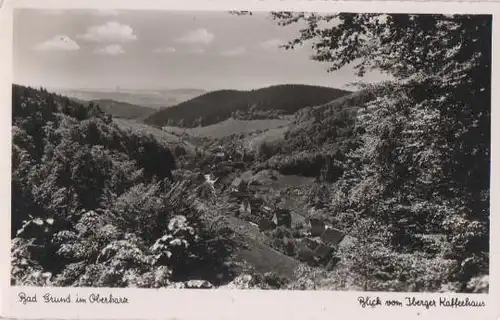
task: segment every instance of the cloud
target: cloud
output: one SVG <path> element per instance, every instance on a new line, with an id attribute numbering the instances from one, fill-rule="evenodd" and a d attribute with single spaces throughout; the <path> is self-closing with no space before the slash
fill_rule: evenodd
<path id="1" fill-rule="evenodd" d="M 225 51 L 222 51 L 220 54 L 224 56 L 237 56 L 245 54 L 247 51 L 245 47 L 239 47 Z"/>
<path id="2" fill-rule="evenodd" d="M 163 48 L 158 48 L 153 50 L 154 53 L 175 53 L 176 51 L 176 49 L 172 47 L 167 47 Z"/>
<path id="3" fill-rule="evenodd" d="M 118 23 L 119 22 L 110 21 L 103 25 L 97 26 L 93 26 L 88 28 L 86 33 L 82 35 L 79 35 L 76 37 L 90 41 L 99 42 L 125 42 L 137 40 L 137 36 L 133 32 L 133 30 L 130 26 Z"/>
<path id="4" fill-rule="evenodd" d="M 186 43 L 191 44 L 199 44 L 208 45 L 214 40 L 215 36 L 214 34 L 210 32 L 206 29 L 201 28 L 196 30 L 195 30 L 188 33 L 177 39 L 178 42 Z"/>
<path id="5" fill-rule="evenodd" d="M 72 39 L 65 35 L 57 35 L 52 38 L 42 43 L 35 45 L 34 49 L 38 51 L 76 51 L 80 49 L 80 46 Z"/>
<path id="6" fill-rule="evenodd" d="M 117 55 L 124 54 L 125 52 L 121 45 L 117 44 L 111 44 L 104 47 L 98 48 L 93 52 L 97 54 L 113 55 Z"/>
<path id="7" fill-rule="evenodd" d="M 261 43 L 260 46 L 261 47 L 267 50 L 272 51 L 276 51 L 280 49 L 280 46 L 285 44 L 287 43 L 280 39 L 270 39 L 272 40 L 268 40 Z"/>

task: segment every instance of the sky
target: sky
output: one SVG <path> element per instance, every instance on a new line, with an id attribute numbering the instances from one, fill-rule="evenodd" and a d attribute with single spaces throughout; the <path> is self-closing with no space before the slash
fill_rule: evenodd
<path id="1" fill-rule="evenodd" d="M 289 51 L 278 47 L 298 35 L 299 25 L 280 27 L 265 12 L 247 16 L 237 16 L 224 12 L 129 11 L 93 10 L 59 10 L 17 9 L 14 16 L 14 83 L 51 88 L 122 89 L 165 89 L 192 88 L 208 90 L 225 89 L 240 89 L 245 90 L 286 83 L 321 85 L 345 89 L 347 84 L 360 80 L 349 67 L 333 73 L 327 73 L 328 65 L 310 59 L 312 51 L 309 45 Z M 376 82 L 384 77 L 378 74 L 372 74 L 362 79 Z"/>

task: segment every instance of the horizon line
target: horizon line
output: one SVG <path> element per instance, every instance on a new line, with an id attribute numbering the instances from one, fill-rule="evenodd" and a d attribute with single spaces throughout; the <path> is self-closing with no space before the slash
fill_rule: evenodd
<path id="1" fill-rule="evenodd" d="M 32 84 L 16 82 L 12 82 L 13 85 L 18 85 L 35 88 L 39 88 L 41 87 L 48 90 L 79 91 L 95 91 L 111 93 L 112 92 L 116 93 L 120 92 L 141 91 L 148 91 L 179 90 L 195 90 L 207 92 L 226 90 L 245 91 L 249 91 L 261 89 L 276 86 L 297 85 L 322 87 L 340 90 L 353 91 L 348 89 L 348 85 L 333 86 L 322 84 L 296 83 L 298 82 L 288 83 L 263 84 L 259 86 L 249 86 L 237 88 L 229 86 L 227 87 L 221 87 L 223 86 L 209 88 L 191 87 L 141 87 L 126 87 L 118 86 L 113 88 L 109 87 L 75 87 L 53 86 L 49 86 L 37 84 Z"/>

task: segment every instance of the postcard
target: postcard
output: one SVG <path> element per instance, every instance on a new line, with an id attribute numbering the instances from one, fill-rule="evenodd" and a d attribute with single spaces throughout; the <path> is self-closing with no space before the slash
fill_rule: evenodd
<path id="1" fill-rule="evenodd" d="M 500 4 L 491 3 L 271 1 L 41 1 L 6 1 L 0 11 L 2 131 L 2 238 L 0 316 L 15 319 L 332 319 L 337 317 L 499 319 L 499 258 L 498 179 L 495 119 L 500 90 L 498 57 Z"/>

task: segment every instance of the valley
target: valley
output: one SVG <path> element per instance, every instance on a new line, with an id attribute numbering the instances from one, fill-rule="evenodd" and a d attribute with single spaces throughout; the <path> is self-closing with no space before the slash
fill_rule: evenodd
<path id="1" fill-rule="evenodd" d="M 205 116 L 212 122 L 218 117 L 219 122 L 194 127 L 155 126 L 148 120 L 165 111 L 149 111 L 149 116 L 129 117 L 140 107 L 104 100 L 84 101 L 26 87 L 14 86 L 14 196 L 15 206 L 13 230 L 15 244 L 13 254 L 21 250 L 28 237 L 42 243 L 48 240 L 37 229 L 45 223 L 25 214 L 42 207 L 42 217 L 53 225 L 51 233 L 71 250 L 71 255 L 62 256 L 55 262 L 33 257 L 34 270 L 50 270 L 49 282 L 55 285 L 83 285 L 89 273 L 100 264 L 97 260 L 79 271 L 79 276 L 69 279 L 67 274 L 80 259 L 77 247 L 89 245 L 65 239 L 63 234 L 80 232 L 79 239 L 109 237 L 101 234 L 106 223 L 113 229 L 111 239 L 130 239 L 109 243 L 122 255 L 132 250 L 139 267 L 143 261 L 151 261 L 153 268 L 144 266 L 134 279 L 121 279 L 123 286 L 267 288 L 357 290 L 368 280 L 371 287 L 383 286 L 389 276 L 401 288 L 409 288 L 394 274 L 358 277 L 367 269 L 382 270 L 395 263 L 408 264 L 415 257 L 420 257 L 424 268 L 441 263 L 453 263 L 441 255 L 448 242 L 445 232 L 420 231 L 421 246 L 409 254 L 395 251 L 384 251 L 392 260 L 377 261 L 370 265 L 359 265 L 359 260 L 378 252 L 373 239 L 383 239 L 385 227 L 396 231 L 392 238 L 408 237 L 391 224 L 369 229 L 374 217 L 361 214 L 346 196 L 355 197 L 364 180 L 351 180 L 359 163 L 353 153 L 360 148 L 364 133 L 358 129 L 359 114 L 378 96 L 375 90 L 364 90 L 344 94 L 323 104 L 305 103 L 287 114 L 276 114 L 270 106 L 242 108 L 225 120 L 217 108 Z M 149 273 L 167 271 L 160 282 L 150 282 Z M 72 173 L 67 183 L 59 177 L 67 176 L 65 159 L 71 159 Z M 54 133 L 42 135 L 42 141 L 27 137 L 39 131 Z M 89 235 L 80 224 L 90 222 L 94 229 Z M 110 285 L 105 278 L 98 278 L 92 285 Z M 126 263 L 117 255 L 109 258 L 117 264 Z M 172 244 L 176 241 L 187 244 L 184 249 Z M 53 255 L 64 248 L 53 245 Z M 40 194 L 36 190 L 51 190 L 49 194 Z M 72 196 L 75 202 L 63 206 Z M 129 229 L 135 224 L 139 229 Z"/>
<path id="2" fill-rule="evenodd" d="M 300 265 L 307 267 L 307 260 L 301 261 L 296 255 L 295 248 L 299 239 L 291 235 L 292 229 L 263 229 L 252 221 L 256 219 L 272 219 L 267 216 L 279 207 L 289 212 L 292 218 L 289 227 L 293 229 L 296 237 L 308 233 L 306 220 L 312 207 L 307 194 L 316 183 L 314 177 L 305 177 L 298 174 L 283 174 L 271 168 L 259 167 L 264 161 L 259 151 L 264 143 L 284 142 L 284 135 L 294 118 L 293 115 L 272 119 L 243 120 L 230 118 L 207 126 L 192 128 L 168 127 L 158 128 L 144 123 L 137 118 L 120 117 L 115 110 L 128 107 L 123 103 L 112 102 L 114 109 L 108 114 L 113 118 L 109 124 L 127 135 L 136 136 L 149 136 L 162 146 L 171 150 L 175 158 L 176 165 L 172 172 L 176 184 L 183 181 L 196 181 L 193 190 L 197 196 L 200 211 L 212 211 L 209 220 L 222 221 L 234 244 L 232 268 L 243 268 L 244 273 L 271 274 L 288 282 L 297 280 L 295 272 Z M 45 91 L 38 92 L 28 88 L 19 88 L 27 93 L 22 99 L 49 99 L 50 103 L 82 107 L 90 110 L 96 108 L 105 115 L 108 108 L 107 101 L 97 100 L 86 102 L 81 100 L 55 96 Z M 213 176 L 217 180 L 212 191 L 195 191 L 206 189 L 207 184 L 203 175 Z M 245 203 L 249 203 L 248 212 L 243 212 L 240 207 Z M 285 242 L 294 248 L 292 253 L 283 246 Z M 148 161 L 158 162 L 161 167 L 160 159 L 151 157 Z M 245 191 L 234 189 L 235 181 L 239 181 L 237 188 Z"/>

